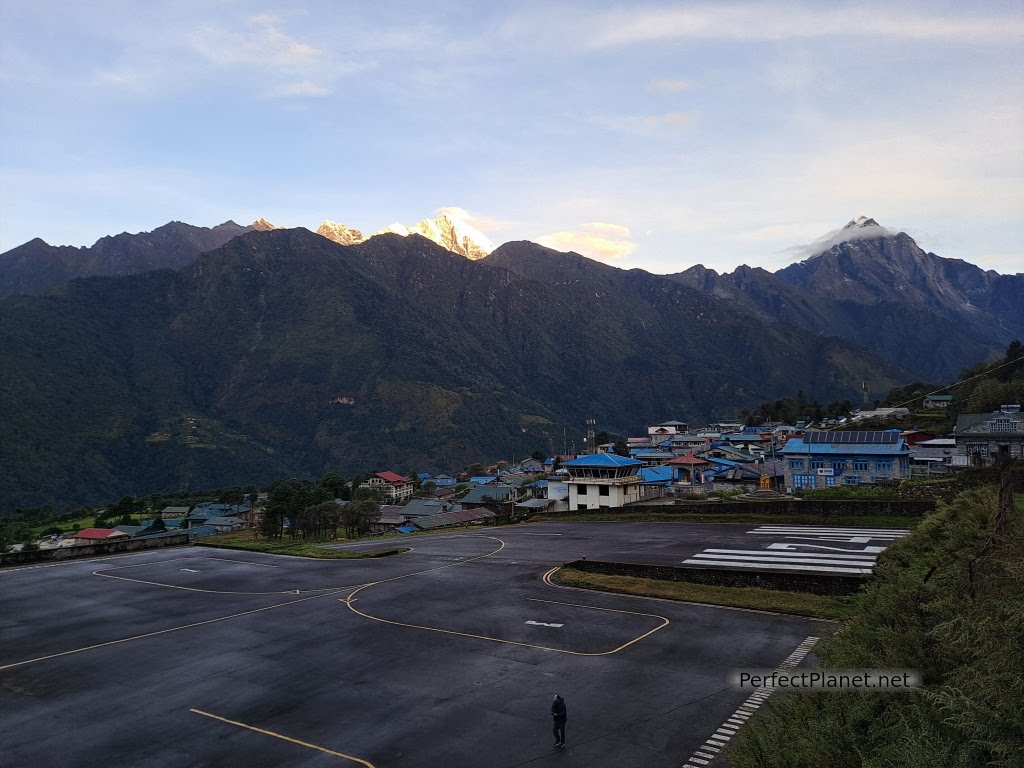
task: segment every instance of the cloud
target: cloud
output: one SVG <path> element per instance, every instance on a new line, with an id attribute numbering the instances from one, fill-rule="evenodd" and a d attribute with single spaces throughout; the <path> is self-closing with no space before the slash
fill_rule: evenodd
<path id="1" fill-rule="evenodd" d="M 472 213 L 464 208 L 453 206 L 446 206 L 437 209 L 437 213 L 441 214 L 445 214 L 452 218 L 463 222 L 482 232 L 491 232 L 501 230 L 508 226 L 508 222 L 495 218 Z"/>
<path id="2" fill-rule="evenodd" d="M 316 62 L 324 54 L 321 50 L 287 35 L 279 29 L 277 16 L 261 15 L 248 19 L 248 29 L 238 31 L 225 29 L 210 25 L 202 26 L 190 35 L 190 42 L 194 50 L 212 63 L 227 67 L 240 67 L 303 69 Z"/>
<path id="3" fill-rule="evenodd" d="M 614 11 L 596 19 L 588 37 L 591 46 L 599 48 L 663 41 L 694 39 L 698 40 L 771 41 L 833 37 L 868 37 L 981 44 L 1010 43 L 1024 39 L 1024 21 L 1018 15 L 957 17 L 949 17 L 895 13 L 881 8 L 862 8 L 855 12 L 846 8 L 825 10 L 797 5 L 782 8 L 776 4 L 744 5 Z"/>
<path id="4" fill-rule="evenodd" d="M 675 129 L 690 126 L 694 119 L 691 113 L 670 112 L 661 114 L 639 115 L 597 116 L 586 118 L 587 122 L 599 125 L 612 130 L 621 132 L 648 135 L 667 132 L 672 133 L 671 129 Z"/>
<path id="5" fill-rule="evenodd" d="M 593 259 L 604 262 L 617 261 L 630 255 L 636 249 L 636 244 L 627 239 L 631 234 L 629 228 L 621 225 L 599 222 L 592 222 L 582 225 L 579 229 L 552 233 L 541 237 L 535 241 L 542 245 L 561 251 L 573 251 Z"/>
<path id="6" fill-rule="evenodd" d="M 662 93 L 681 93 L 691 91 L 697 88 L 696 84 L 692 81 L 684 79 L 661 79 L 648 82 L 646 87 L 648 91 Z"/>
<path id="7" fill-rule="evenodd" d="M 270 90 L 270 95 L 276 97 L 321 97 L 329 95 L 331 93 L 330 89 L 307 80 L 305 81 L 277 85 Z"/>
<path id="8" fill-rule="evenodd" d="M 795 246 L 785 249 L 794 258 L 801 261 L 822 253 L 839 243 L 855 241 L 865 239 L 873 239 L 895 234 L 890 230 L 878 224 L 855 227 L 851 224 L 839 229 L 834 230 L 808 244 Z"/>

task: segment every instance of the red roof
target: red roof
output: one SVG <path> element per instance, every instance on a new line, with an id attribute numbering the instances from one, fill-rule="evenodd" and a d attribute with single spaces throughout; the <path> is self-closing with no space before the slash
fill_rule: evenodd
<path id="1" fill-rule="evenodd" d="M 711 463 L 707 461 L 694 456 L 691 452 L 683 456 L 673 459 L 668 462 L 669 465 L 681 466 L 679 465 L 691 466 Z"/>
<path id="2" fill-rule="evenodd" d="M 378 472 L 376 476 L 392 484 L 404 484 L 410 482 L 407 478 L 392 472 Z"/>
<path id="3" fill-rule="evenodd" d="M 106 539 L 114 537 L 129 536 L 129 534 L 115 529 L 99 528 L 87 528 L 75 534 L 72 538 L 81 539 Z"/>

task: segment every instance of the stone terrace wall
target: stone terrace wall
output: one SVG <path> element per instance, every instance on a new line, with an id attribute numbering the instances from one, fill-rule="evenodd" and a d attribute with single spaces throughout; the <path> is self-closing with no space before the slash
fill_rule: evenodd
<path id="1" fill-rule="evenodd" d="M 188 533 L 151 539 L 137 539 L 125 541 L 108 542 L 55 549 L 0 554 L 0 566 L 19 565 L 40 562 L 58 561 L 109 554 L 184 545 L 189 543 Z"/>
<path id="2" fill-rule="evenodd" d="M 669 515 L 733 514 L 784 515 L 811 515 L 840 518 L 846 516 L 876 515 L 897 516 L 919 516 L 935 510 L 935 500 L 901 500 L 794 499 L 784 500 L 745 502 L 682 501 L 675 504 L 649 505 L 637 504 L 621 507 L 592 510 L 569 511 L 540 514 L 545 518 L 567 518 L 599 512 L 612 514 L 634 512 L 650 512 Z"/>
<path id="3" fill-rule="evenodd" d="M 588 560 L 576 560 L 564 566 L 586 572 L 672 581 L 735 587 L 757 587 L 785 591 L 795 591 L 829 595 L 846 595 L 856 593 L 866 581 L 865 577 L 836 574 L 827 574 L 739 571 L 633 563 L 624 563 Z"/>

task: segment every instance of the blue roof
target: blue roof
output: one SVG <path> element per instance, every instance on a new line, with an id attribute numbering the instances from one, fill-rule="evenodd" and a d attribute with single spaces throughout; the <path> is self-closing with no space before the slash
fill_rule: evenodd
<path id="1" fill-rule="evenodd" d="M 902 438 L 893 443 L 868 444 L 848 443 L 837 444 L 829 443 L 815 443 L 809 444 L 800 438 L 790 438 L 779 453 L 797 455 L 842 455 L 851 456 L 874 455 L 909 455 L 910 452 Z"/>
<path id="2" fill-rule="evenodd" d="M 673 453 L 656 449 L 648 449 L 642 448 L 640 449 L 633 449 L 631 452 L 632 455 L 637 457 L 654 458 L 673 458 L 674 454 Z"/>
<path id="3" fill-rule="evenodd" d="M 407 523 L 395 529 L 397 532 L 404 533 L 410 533 L 415 532 L 419 529 L 416 526 L 410 523 Z"/>
<path id="4" fill-rule="evenodd" d="M 206 525 L 214 526 L 219 525 L 244 525 L 246 521 L 234 516 L 219 516 L 210 518 L 206 521 Z"/>
<path id="5" fill-rule="evenodd" d="M 660 467 L 653 467 L 641 468 L 639 472 L 642 482 L 647 483 L 671 483 L 673 471 L 670 466 L 662 466 Z"/>
<path id="6" fill-rule="evenodd" d="M 419 473 L 415 476 L 422 480 L 428 480 L 432 478 L 432 476 L 428 473 Z"/>
<path id="7" fill-rule="evenodd" d="M 447 477 L 443 478 L 439 477 L 434 479 L 435 486 L 440 487 L 447 487 L 456 485 L 457 481 L 453 478 Z"/>
<path id="8" fill-rule="evenodd" d="M 495 482 L 498 479 L 497 476 L 473 476 L 469 478 L 469 482 L 478 485 L 486 484 Z"/>
<path id="9" fill-rule="evenodd" d="M 567 467 L 615 467 L 640 466 L 643 462 L 631 458 L 619 456 L 617 454 L 605 453 L 598 453 L 580 457 L 563 463 L 562 466 Z"/>

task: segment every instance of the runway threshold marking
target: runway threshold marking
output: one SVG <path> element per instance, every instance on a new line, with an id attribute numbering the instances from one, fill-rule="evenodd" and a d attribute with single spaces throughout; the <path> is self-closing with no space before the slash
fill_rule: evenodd
<path id="1" fill-rule="evenodd" d="M 193 713 L 265 735 L 269 736 L 316 751 L 347 760 L 369 768 L 376 768 L 373 764 L 363 759 L 303 741 L 271 731 L 229 719 L 194 708 L 189 709 Z"/>
<path id="2" fill-rule="evenodd" d="M 692 768 L 711 764 L 721 751 L 742 726 L 770 696 L 775 691 L 773 686 L 763 686 L 754 691 L 701 746 L 697 748 L 684 764 L 684 768 Z M 807 636 L 793 652 L 776 667 L 777 672 L 795 668 L 813 648 L 820 638 L 815 636 Z"/>

